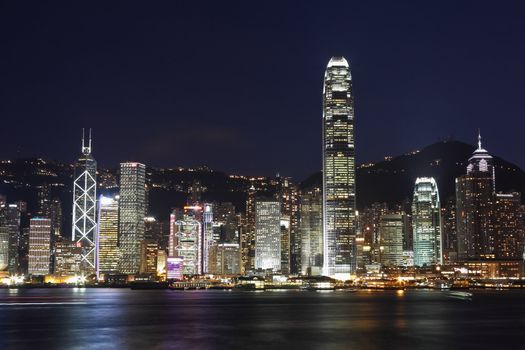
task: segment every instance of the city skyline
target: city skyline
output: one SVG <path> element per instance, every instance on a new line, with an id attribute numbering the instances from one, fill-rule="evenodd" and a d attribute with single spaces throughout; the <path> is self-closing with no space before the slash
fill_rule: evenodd
<path id="1" fill-rule="evenodd" d="M 342 55 L 352 60 L 357 86 L 358 163 L 378 160 L 385 156 L 409 152 L 433 140 L 454 135 L 461 140 L 471 140 L 474 129 L 481 128 L 493 152 L 524 166 L 525 162 L 519 146 L 521 123 L 520 82 L 525 73 L 520 63 L 524 54 L 520 46 L 513 45 L 523 24 L 518 17 L 522 5 L 495 9 L 486 2 L 477 2 L 475 6 L 456 4 L 448 10 L 421 5 L 382 4 L 383 11 L 376 11 L 366 5 L 346 4 L 334 13 L 316 6 L 283 5 L 277 10 L 247 4 L 228 12 L 219 5 L 199 6 L 183 5 L 140 12 L 132 5 L 121 10 L 108 6 L 107 12 L 79 11 L 76 4 L 62 9 L 37 8 L 26 13 L 14 3 L 5 5 L 3 33 L 11 33 L 22 24 L 33 23 L 5 39 L 7 56 L 0 62 L 4 78 L 0 89 L 5 103 L 1 111 L 13 131 L 3 136 L 10 146 L 0 150 L 0 158 L 43 156 L 66 161 L 75 159 L 72 150 L 77 148 L 80 127 L 93 127 L 97 147 L 93 150 L 101 167 L 114 167 L 120 160 L 135 160 L 154 166 L 193 166 L 205 164 L 212 168 L 232 173 L 270 175 L 278 173 L 300 179 L 319 169 L 321 158 L 316 148 L 321 139 L 318 134 L 323 66 L 331 55 Z M 116 28 L 112 18 L 116 12 L 125 18 L 123 26 Z M 191 157 L 184 151 L 189 143 L 200 158 Z M 462 26 L 464 15 L 469 15 L 471 27 Z M 167 130 L 180 130 L 181 134 L 174 138 Z M 405 25 L 394 25 L 402 13 Z M 229 26 L 217 20 L 224 14 Z M 490 105 L 480 104 L 478 100 L 492 100 Z M 28 48 L 36 45 L 39 49 L 28 54 Z M 297 31 L 307 23 L 311 30 Z M 516 126 L 509 130 L 502 126 L 511 123 Z M 40 126 L 36 128 L 23 128 L 23 124 Z M 247 79 L 255 83 L 244 89 Z M 126 142 L 124 135 L 137 141 Z M 269 134 L 275 142 L 266 143 Z M 64 27 L 72 29 L 67 33 L 61 32 Z M 136 32 L 144 36 L 137 40 Z M 54 124 L 51 129 L 44 121 Z M 304 145 L 305 138 L 313 141 Z"/>

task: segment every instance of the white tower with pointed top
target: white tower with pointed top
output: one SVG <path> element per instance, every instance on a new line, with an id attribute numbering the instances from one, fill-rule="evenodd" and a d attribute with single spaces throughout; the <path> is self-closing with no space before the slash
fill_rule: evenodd
<path id="1" fill-rule="evenodd" d="M 75 164 L 75 170 L 73 187 L 73 209 L 72 232 L 72 241 L 82 247 L 81 260 L 81 270 L 85 275 L 95 273 L 96 269 L 96 225 L 96 178 L 97 164 L 91 153 L 91 128 L 89 131 L 89 140 L 86 146 L 84 131 L 83 128 L 82 143 L 82 151 L 81 155 Z"/>
<path id="2" fill-rule="evenodd" d="M 332 57 L 327 66 L 324 79 L 323 98 L 323 246 L 323 274 L 338 279 L 347 279 L 356 271 L 356 214 L 355 160 L 354 137 L 354 108 L 352 88 L 352 79 L 350 66 L 344 57 Z"/>

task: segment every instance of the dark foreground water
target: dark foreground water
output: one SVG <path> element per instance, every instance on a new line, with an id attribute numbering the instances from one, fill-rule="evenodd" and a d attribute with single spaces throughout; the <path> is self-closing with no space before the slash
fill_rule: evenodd
<path id="1" fill-rule="evenodd" d="M 434 291 L 338 292 L 309 292 L 287 291 L 277 292 L 181 291 L 155 290 L 135 291 L 127 289 L 27 289 L 23 290 L 0 290 L 0 349 L 28 348 L 33 349 L 107 349 L 281 349 L 424 349 L 525 349 L 525 291 L 476 291 L 471 301 L 453 298 L 445 292 Z"/>

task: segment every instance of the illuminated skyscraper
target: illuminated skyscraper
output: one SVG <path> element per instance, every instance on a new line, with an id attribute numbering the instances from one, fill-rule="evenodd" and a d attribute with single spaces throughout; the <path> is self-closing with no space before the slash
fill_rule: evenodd
<path id="1" fill-rule="evenodd" d="M 98 273 L 102 273 L 106 274 L 111 273 L 116 273 L 118 269 L 120 257 L 118 245 L 118 231 L 119 227 L 118 212 L 118 196 L 113 198 L 110 197 L 100 196 L 99 200 L 98 223 L 98 238 L 97 247 L 98 251 L 97 255 L 98 261 Z"/>
<path id="2" fill-rule="evenodd" d="M 493 232 L 494 242 L 494 254 L 497 259 L 519 259 L 523 257 L 524 249 L 524 221 L 523 210 L 521 206 L 521 194 L 516 191 L 511 193 L 496 193 L 493 202 L 491 215 L 492 223 L 491 228 Z"/>
<path id="3" fill-rule="evenodd" d="M 323 263 L 323 236 L 322 213 L 322 196 L 320 187 L 313 187 L 315 188 L 305 189 L 301 193 L 299 206 L 300 218 L 299 228 L 301 236 L 301 274 L 321 275 Z"/>
<path id="4" fill-rule="evenodd" d="M 323 218 L 324 256 L 323 271 L 324 275 L 345 279 L 356 270 L 356 251 L 355 247 L 356 229 L 355 217 L 356 207 L 355 174 L 354 123 L 354 107 L 352 89 L 352 79 L 349 65 L 344 57 L 332 57 L 327 66 L 324 79 L 323 98 Z"/>
<path id="5" fill-rule="evenodd" d="M 380 217 L 379 231 L 380 251 L 380 261 L 383 266 L 402 266 L 403 262 L 403 246 L 404 230 L 403 214 L 385 214 Z"/>
<path id="6" fill-rule="evenodd" d="M 33 218 L 30 220 L 29 237 L 29 250 L 28 273 L 31 275 L 40 276 L 50 274 L 51 238 L 51 220 L 47 218 Z"/>
<path id="7" fill-rule="evenodd" d="M 255 268 L 265 270 L 270 269 L 274 271 L 281 271 L 281 229 L 280 222 L 281 210 L 281 205 L 279 201 L 272 199 L 257 199 L 255 203 Z"/>
<path id="8" fill-rule="evenodd" d="M 73 187 L 73 214 L 72 241 L 82 247 L 81 260 L 81 269 L 85 274 L 95 273 L 96 265 L 96 190 L 96 178 L 97 164 L 91 153 L 91 129 L 88 142 L 86 146 L 83 133 L 82 144 L 82 154 L 75 164 L 75 171 Z"/>
<path id="9" fill-rule="evenodd" d="M 418 266 L 442 264 L 441 213 L 439 195 L 437 184 L 434 178 L 428 178 L 422 177 L 416 179 L 413 198 L 412 207 L 413 244 L 414 254 L 414 264 Z"/>
<path id="10" fill-rule="evenodd" d="M 134 274 L 139 273 L 141 253 L 141 241 L 144 240 L 145 232 L 144 218 L 146 214 L 146 194 L 145 179 L 146 165 L 135 162 L 120 163 L 120 184 L 119 207 L 119 248 L 121 255 L 119 272 L 126 274 Z"/>
<path id="11" fill-rule="evenodd" d="M 491 219 L 491 203 L 493 199 L 495 191 L 495 173 L 492 156 L 490 156 L 486 150 L 482 148 L 480 135 L 478 135 L 478 147 L 474 152 L 467 167 L 467 174 L 460 177 L 456 178 L 456 201 L 457 237 L 458 261 L 463 262 L 469 259 L 478 259 L 486 257 L 493 254 L 495 244 L 490 225 Z"/>
<path id="12" fill-rule="evenodd" d="M 192 214 L 193 208 L 200 210 L 200 207 L 186 207 L 185 210 L 190 210 L 185 213 L 182 219 L 176 221 L 174 229 L 175 233 L 172 241 L 170 238 L 170 245 L 173 240 L 174 247 L 169 250 L 175 252 L 173 257 L 182 259 L 183 275 L 198 275 L 202 274 L 202 226 L 201 221 L 195 219 L 197 218 Z M 170 255 L 168 259 L 172 257 Z"/>
<path id="13" fill-rule="evenodd" d="M 203 273 L 209 273 L 209 256 L 211 247 L 215 241 L 214 237 L 213 222 L 213 205 L 209 203 L 205 203 L 203 213 L 203 245 L 202 243 L 203 250 L 202 254 L 203 260 Z"/>

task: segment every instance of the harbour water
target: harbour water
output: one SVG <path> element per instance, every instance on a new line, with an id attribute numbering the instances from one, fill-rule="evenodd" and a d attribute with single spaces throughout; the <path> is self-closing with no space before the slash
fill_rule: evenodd
<path id="1" fill-rule="evenodd" d="M 0 349 L 256 349 L 521 349 L 525 349 L 525 291 L 474 291 L 471 299 L 445 292 L 428 290 L 343 292 L 269 291 L 262 292 L 206 290 L 188 291 L 73 288 L 69 289 L 0 289 Z"/>

